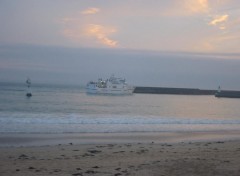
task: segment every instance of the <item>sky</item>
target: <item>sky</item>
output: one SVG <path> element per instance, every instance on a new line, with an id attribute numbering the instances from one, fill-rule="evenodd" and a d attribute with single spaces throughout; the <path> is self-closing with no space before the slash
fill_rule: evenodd
<path id="1" fill-rule="evenodd" d="M 196 88 L 213 89 L 220 85 L 228 89 L 240 90 L 240 38 L 240 2 L 236 0 L 135 0 L 43 0 L 0 0 L 0 82 L 20 82 L 30 76 L 33 82 L 72 84 L 85 84 L 89 80 L 97 79 L 99 77 L 107 77 L 113 74 L 124 77 L 132 83 L 139 86 L 189 87 Z"/>

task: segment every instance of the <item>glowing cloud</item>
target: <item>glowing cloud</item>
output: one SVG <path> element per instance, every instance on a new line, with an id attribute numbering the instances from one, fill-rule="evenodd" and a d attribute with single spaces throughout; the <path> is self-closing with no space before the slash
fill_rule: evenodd
<path id="1" fill-rule="evenodd" d="M 116 31 L 116 29 L 108 27 L 105 27 L 101 25 L 91 24 L 87 26 L 86 31 L 87 35 L 95 37 L 98 41 L 105 45 L 112 47 L 116 47 L 117 45 L 117 41 L 115 41 L 107 37 L 107 35 L 112 34 L 110 33 L 115 33 Z"/>
<path id="2" fill-rule="evenodd" d="M 209 23 L 211 25 L 216 25 L 220 23 L 226 22 L 227 21 L 229 16 L 227 15 L 221 15 L 223 16 L 218 16 Z"/>
<path id="3" fill-rule="evenodd" d="M 180 1 L 178 0 L 174 0 L 171 6 L 170 6 L 164 10 L 163 15 L 168 16 L 189 16 L 198 14 L 203 13 L 209 13 L 210 9 L 210 5 L 208 0 L 184 0 Z"/>
<path id="4" fill-rule="evenodd" d="M 99 12 L 101 10 L 97 8 L 89 8 L 81 12 L 82 14 L 89 15 L 95 14 Z"/>
<path id="5" fill-rule="evenodd" d="M 209 10 L 209 4 L 208 0 L 185 0 L 184 2 L 185 6 L 185 10 L 186 9 L 191 13 L 197 13 L 208 12 Z"/>
<path id="6" fill-rule="evenodd" d="M 105 25 L 101 25 L 101 21 L 96 23 L 100 23 L 100 24 L 96 24 L 95 25 L 96 21 L 100 21 L 98 17 L 99 16 L 93 16 L 93 18 L 89 18 L 87 15 L 91 14 L 95 14 L 99 12 L 101 10 L 97 8 L 89 8 L 81 12 L 81 14 L 75 14 L 74 17 L 66 17 L 61 19 L 61 24 L 63 24 L 63 29 L 61 32 L 65 37 L 69 39 L 73 42 L 75 42 L 81 45 L 90 45 L 92 46 L 100 43 L 100 44 L 111 47 L 116 47 L 118 43 L 118 42 L 109 38 L 109 34 L 110 35 L 116 32 L 116 30 L 114 27 L 110 27 Z"/>

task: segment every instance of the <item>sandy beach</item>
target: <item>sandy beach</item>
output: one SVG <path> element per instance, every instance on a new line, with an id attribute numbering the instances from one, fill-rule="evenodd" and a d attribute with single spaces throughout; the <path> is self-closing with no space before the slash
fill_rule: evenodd
<path id="1" fill-rule="evenodd" d="M 173 176 L 177 175 L 192 176 L 224 176 L 228 175 L 235 176 L 240 176 L 240 143 L 239 132 L 217 132 L 181 133 L 171 133 L 121 134 L 70 134 L 53 136 L 49 135 L 42 136 L 36 135 L 18 135 L 4 134 L 0 135 L 1 142 L 0 153 L 0 175 L 13 176 L 51 175 L 74 176 L 88 175 L 119 176 L 123 175 L 138 176 Z"/>

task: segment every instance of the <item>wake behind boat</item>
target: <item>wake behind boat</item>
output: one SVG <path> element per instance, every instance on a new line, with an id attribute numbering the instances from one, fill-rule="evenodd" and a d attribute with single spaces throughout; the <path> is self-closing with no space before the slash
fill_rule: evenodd
<path id="1" fill-rule="evenodd" d="M 127 84 L 126 80 L 122 78 L 118 78 L 113 75 L 109 78 L 110 79 L 104 80 L 100 78 L 97 82 L 91 81 L 87 84 L 86 88 L 86 92 L 88 93 L 99 94 L 109 94 L 124 95 L 128 95 L 133 93 L 134 89 L 134 87 Z"/>

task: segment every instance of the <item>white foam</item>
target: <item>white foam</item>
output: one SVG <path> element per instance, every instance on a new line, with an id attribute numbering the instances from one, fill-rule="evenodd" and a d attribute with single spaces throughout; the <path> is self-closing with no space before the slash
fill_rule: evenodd
<path id="1" fill-rule="evenodd" d="M 170 117 L 148 116 L 118 115 L 92 115 L 72 114 L 68 114 L 26 113 L 6 113 L 0 112 L 0 132 L 3 133 L 15 132 L 18 133 L 64 133 L 87 132 L 147 132 L 170 131 L 182 131 L 221 130 L 240 129 L 240 120 L 232 119 L 215 119 L 217 120 L 202 118 L 184 118 Z"/>

